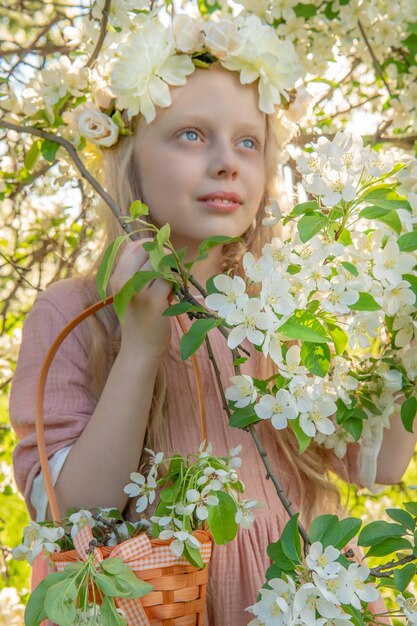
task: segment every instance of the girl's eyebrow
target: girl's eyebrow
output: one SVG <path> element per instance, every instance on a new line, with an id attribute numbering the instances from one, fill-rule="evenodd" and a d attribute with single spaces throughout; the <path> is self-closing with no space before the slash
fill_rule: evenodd
<path id="1" fill-rule="evenodd" d="M 170 118 L 169 123 L 170 125 L 175 124 L 180 124 L 185 126 L 195 124 L 209 124 L 213 122 L 212 118 L 204 116 L 200 114 L 189 114 L 185 115 L 180 113 L 179 115 L 174 115 Z M 247 132 L 261 133 L 265 132 L 265 122 L 263 119 L 262 123 L 254 123 L 243 121 L 236 125 L 243 129 Z"/>

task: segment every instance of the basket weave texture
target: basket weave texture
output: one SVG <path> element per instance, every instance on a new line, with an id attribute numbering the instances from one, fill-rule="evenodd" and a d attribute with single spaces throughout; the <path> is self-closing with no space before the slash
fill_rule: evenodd
<path id="1" fill-rule="evenodd" d="M 195 531 L 194 536 L 202 543 L 201 554 L 206 567 L 202 569 L 196 568 L 187 562 L 184 557 L 175 557 L 169 546 L 172 540 L 149 539 L 147 535 L 143 533 L 114 547 L 100 547 L 94 549 L 95 560 L 99 562 L 107 558 L 121 558 L 130 567 L 137 577 L 149 583 L 155 588 L 141 599 L 115 598 L 116 606 L 124 611 L 128 626 L 204 626 L 204 618 L 206 590 L 208 579 L 208 564 L 211 556 L 212 544 L 210 534 L 205 531 Z M 88 548 L 93 536 L 90 528 L 85 525 L 74 539 L 75 550 L 59 553 L 54 553 L 51 557 L 57 571 L 63 571 L 68 564 L 87 559 Z"/>

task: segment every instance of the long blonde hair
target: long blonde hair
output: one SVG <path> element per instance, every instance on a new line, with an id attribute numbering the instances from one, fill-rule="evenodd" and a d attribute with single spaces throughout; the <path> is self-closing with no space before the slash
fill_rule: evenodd
<path id="1" fill-rule="evenodd" d="M 303 455 L 299 455 L 297 442 L 290 428 L 278 432 L 266 421 L 258 426 L 261 437 L 276 437 L 279 449 L 284 459 L 293 484 L 297 484 L 300 500 L 301 519 L 307 524 L 318 513 L 339 508 L 339 492 L 328 478 L 326 469 L 330 462 L 330 453 L 313 442 Z M 244 277 L 242 258 L 248 249 L 257 257 L 261 255 L 264 244 L 271 241 L 272 237 L 280 234 L 280 227 L 270 228 L 262 225 L 265 205 L 268 199 L 280 195 L 277 189 L 278 156 L 282 148 L 279 144 L 276 122 L 274 116 L 267 116 L 267 126 L 265 150 L 266 176 L 265 192 L 254 222 L 242 236 L 244 244 L 225 244 L 222 251 L 223 271 Z M 98 400 L 120 347 L 120 325 L 112 307 L 108 307 L 89 318 L 89 357 L 87 368 L 90 378 L 90 387 Z M 121 137 L 115 146 L 105 150 L 102 173 L 106 189 L 125 214 L 133 201 L 140 198 L 134 156 L 135 135 Z M 146 446 L 156 450 L 162 450 L 167 387 L 165 366 L 161 361 L 156 378 L 146 436 Z M 96 284 L 96 273 L 105 249 L 123 230 L 105 203 L 99 203 L 98 213 L 103 229 L 103 250 L 92 269 L 79 277 L 92 302 L 99 300 Z M 277 372 L 276 364 L 269 358 L 261 360 L 259 378 L 267 378 Z"/>

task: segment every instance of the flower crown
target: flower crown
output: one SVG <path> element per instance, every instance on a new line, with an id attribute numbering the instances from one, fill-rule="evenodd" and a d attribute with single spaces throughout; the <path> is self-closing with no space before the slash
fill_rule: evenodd
<path id="1" fill-rule="evenodd" d="M 116 143 L 120 135 L 133 133 L 129 123 L 136 114 L 142 114 L 149 124 L 156 117 L 156 107 L 168 107 L 172 103 L 169 86 L 185 85 L 188 76 L 198 67 L 207 68 L 216 63 L 229 70 L 239 72 L 240 82 L 246 84 L 258 81 L 259 110 L 272 115 L 283 100 L 288 102 L 296 81 L 302 76 L 303 70 L 292 43 L 279 37 L 273 28 L 254 15 L 202 20 L 181 13 L 174 16 L 169 26 L 164 26 L 156 14 L 142 14 L 131 24 L 128 32 L 111 33 L 110 41 L 102 51 L 95 66 L 84 76 L 91 95 L 72 110 L 66 110 L 62 116 L 73 139 L 82 137 L 99 146 L 110 147 Z"/>

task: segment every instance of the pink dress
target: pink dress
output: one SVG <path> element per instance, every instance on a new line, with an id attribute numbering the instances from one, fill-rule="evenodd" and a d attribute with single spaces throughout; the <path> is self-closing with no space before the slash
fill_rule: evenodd
<path id="1" fill-rule="evenodd" d="M 208 601 L 208 626 L 244 626 L 254 617 L 244 609 L 256 601 L 257 592 L 264 582 L 269 562 L 266 550 L 268 544 L 278 539 L 288 517 L 279 501 L 271 481 L 265 479 L 265 469 L 249 433 L 228 427 L 209 357 L 203 344 L 197 354 L 203 377 L 208 423 L 208 435 L 216 455 L 224 455 L 233 447 L 243 444 L 241 476 L 246 488 L 244 497 L 261 500 L 266 506 L 256 511 L 256 519 L 251 529 L 239 531 L 235 540 L 228 545 L 215 547 L 211 562 Z M 20 440 L 14 454 L 14 466 L 17 483 L 26 500 L 32 516 L 34 512 L 29 500 L 33 479 L 39 471 L 39 466 L 34 429 L 34 399 L 40 365 L 48 348 L 61 329 L 87 305 L 87 298 L 76 279 L 67 279 L 54 284 L 39 296 L 25 323 L 22 344 L 10 399 L 10 417 Z M 45 408 L 46 436 L 49 456 L 75 442 L 94 411 L 95 403 L 87 386 L 83 369 L 87 358 L 86 324 L 82 324 L 74 330 L 61 346 L 56 356 L 47 381 Z M 167 373 L 168 395 L 168 415 L 166 421 L 166 440 L 164 452 L 169 455 L 178 453 L 186 455 L 197 450 L 201 441 L 198 419 L 198 407 L 192 361 L 181 362 L 178 346 L 180 332 L 176 320 L 172 318 L 173 355 L 169 352 L 164 358 Z M 296 486 L 272 437 L 264 437 L 263 444 L 296 510 L 299 498 Z M 227 387 L 233 372 L 231 354 L 222 335 L 215 329 L 209 336 L 222 376 L 223 386 Z M 346 479 L 358 481 L 358 446 L 352 445 L 347 456 Z M 245 346 L 255 355 L 242 369 L 243 373 L 252 373 L 258 352 L 249 343 Z M 183 315 L 187 327 L 192 323 Z M 127 473 L 137 469 L 132 467 Z"/>

